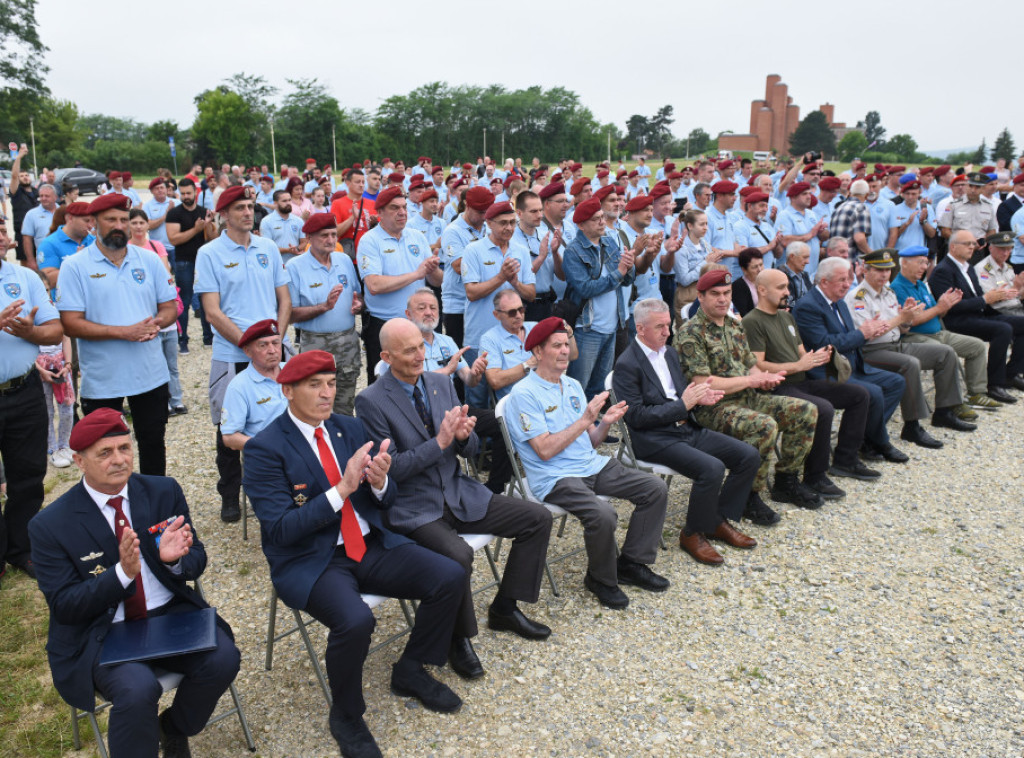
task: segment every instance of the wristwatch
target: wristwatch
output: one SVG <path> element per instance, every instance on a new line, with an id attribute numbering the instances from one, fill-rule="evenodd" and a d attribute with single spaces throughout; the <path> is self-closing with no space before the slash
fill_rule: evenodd
<path id="1" fill-rule="evenodd" d="M 528 363 L 524 361 L 521 365 L 523 369 L 525 374 L 529 374 L 531 370 L 531 368 L 528 364 Z"/>

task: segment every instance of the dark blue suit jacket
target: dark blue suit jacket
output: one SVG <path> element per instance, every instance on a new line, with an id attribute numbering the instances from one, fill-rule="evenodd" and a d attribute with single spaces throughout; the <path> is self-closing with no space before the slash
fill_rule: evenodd
<path id="1" fill-rule="evenodd" d="M 946 313 L 942 320 L 947 328 L 953 329 L 970 319 L 999 314 L 998 311 L 985 303 L 984 296 L 972 294 L 972 286 L 975 293 L 982 293 L 980 282 L 972 265 L 968 267 L 969 283 L 951 256 L 947 256 L 937 264 L 928 280 L 933 296 L 938 292 L 939 296 L 951 288 L 961 289 L 964 297 Z"/>
<path id="2" fill-rule="evenodd" d="M 286 411 L 246 443 L 244 450 L 244 487 L 261 525 L 262 547 L 269 564 L 272 581 L 281 599 L 291 608 L 305 609 L 311 589 L 327 567 L 334 553 L 339 535 L 341 515 L 331 507 L 326 494 L 330 486 L 321 462 Z M 382 502 L 376 499 L 365 481 L 350 499 L 355 509 L 377 532 L 382 545 L 389 549 L 410 541 L 385 529 L 380 508 L 388 508 L 394 503 L 397 489 L 391 477 Z M 350 457 L 369 440 L 359 420 L 335 414 L 323 422 L 342 471 Z"/>
<path id="3" fill-rule="evenodd" d="M 815 286 L 794 305 L 792 312 L 807 350 L 816 350 L 828 344 L 849 360 L 853 371 L 858 372 L 858 352 L 865 342 L 864 334 L 854 327 L 854 320 L 850 311 L 844 300 L 838 301 L 838 307 L 848 329 L 845 330 L 838 320 L 829 302 Z M 807 372 L 808 376 L 815 379 L 826 379 L 826 374 L 821 366 Z M 883 371 L 862 362 L 864 375 L 876 374 Z"/>
<path id="4" fill-rule="evenodd" d="M 47 648 L 54 684 L 65 701 L 82 710 L 93 710 L 95 703 L 92 671 L 119 603 L 135 592 L 135 583 L 123 589 L 114 567 L 119 562 L 119 548 L 109 524 L 80 482 L 33 518 L 29 525 L 32 555 L 40 587 L 51 610 Z M 180 560 L 181 575 L 171 572 L 160 559 L 154 536 L 147 531 L 149 527 L 173 516 L 183 516 L 191 523 L 187 504 L 180 486 L 171 478 L 133 474 L 127 485 L 133 527 L 139 536 L 141 556 L 157 579 L 175 595 L 171 603 L 185 602 L 204 609 L 208 604 L 185 582 L 198 578 L 204 571 L 207 559 L 204 547 L 196 533 L 188 554 Z M 232 634 L 226 623 L 218 621 L 226 633 Z"/>

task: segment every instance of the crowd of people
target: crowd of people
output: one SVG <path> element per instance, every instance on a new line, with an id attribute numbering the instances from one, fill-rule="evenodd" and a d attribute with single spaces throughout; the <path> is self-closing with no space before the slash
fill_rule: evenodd
<path id="1" fill-rule="evenodd" d="M 487 625 L 529 640 L 545 640 L 552 631 L 521 608 L 538 600 L 554 510 L 581 521 L 586 555 L 585 589 L 606 609 L 628 608 L 626 587 L 664 593 L 671 583 L 653 569 L 670 498 L 666 483 L 648 470 L 653 464 L 692 480 L 679 547 L 701 565 L 724 563 L 722 547 L 756 548 L 742 521 L 769 528 L 781 518 L 767 500 L 813 510 L 847 495 L 835 479 L 880 480 L 874 462 L 910 463 L 890 437 L 889 420 L 901 408 L 900 440 L 927 450 L 944 447 L 925 425 L 965 434 L 1018 400 L 1024 383 L 1024 157 L 1015 176 L 1001 166 L 919 167 L 853 164 L 838 176 L 810 154 L 771 165 L 731 159 L 658 167 L 599 164 L 590 178 L 578 162 L 479 161 L 445 168 L 422 156 L 410 167 L 387 158 L 345 169 L 337 185 L 330 165 L 194 168 L 180 180 L 161 171 L 143 203 L 126 172 L 110 171 L 106 190 L 89 204 L 46 181 L 35 187 L 17 159 L 10 190 L 15 238 L 0 226 L 0 250 L 17 252 L 0 263 L 0 448 L 9 492 L 0 531 L 0 560 L 36 577 L 51 609 L 49 658 L 56 686 L 68 703 L 91 711 L 95 689 L 113 702 L 108 737 L 114 755 L 183 755 L 240 667 L 229 625 L 220 618 L 216 649 L 161 660 L 161 667 L 186 675 L 171 707 L 157 715 L 158 684 L 148 664 L 98 665 L 99 646 L 110 624 L 206 605 L 186 583 L 202 574 L 206 558 L 180 487 L 166 476 L 165 430 L 170 416 L 186 412 L 176 366 L 198 328 L 210 353 L 208 392 L 223 522 L 239 521 L 243 486 L 255 510 L 274 588 L 287 606 L 306 611 L 327 627 L 326 670 L 332 696 L 329 728 L 345 757 L 381 754 L 363 716 L 362 671 L 375 621 L 360 592 L 420 600 L 408 643 L 392 670 L 391 690 L 438 712 L 456 711 L 462 699 L 423 667 L 448 663 L 465 680 L 485 674 L 471 641 L 478 631 L 470 584 L 474 552 L 461 535 L 488 534 L 512 540 Z M 40 512 L 48 463 L 80 468 L 83 481 Z M 613 497 L 632 505 L 621 546 Z"/>

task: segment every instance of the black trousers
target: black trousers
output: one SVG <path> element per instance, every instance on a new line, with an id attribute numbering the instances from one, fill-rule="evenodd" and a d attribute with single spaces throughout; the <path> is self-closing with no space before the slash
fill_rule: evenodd
<path id="1" fill-rule="evenodd" d="M 444 333 L 455 341 L 456 345 L 462 346 L 464 338 L 464 313 L 445 313 L 443 317 Z"/>
<path id="2" fill-rule="evenodd" d="M 33 371 L 24 385 L 19 389 L 0 397 L 0 452 L 7 481 L 8 498 L 0 523 L 0 570 L 8 563 L 23 565 L 30 559 L 30 545 L 27 526 L 32 517 L 40 510 L 44 496 L 43 483 L 47 468 L 47 416 L 41 382 L 38 373 Z"/>
<path id="3" fill-rule="evenodd" d="M 138 448 L 140 473 L 149 475 L 166 476 L 165 430 L 168 418 L 168 404 L 169 396 L 168 387 L 166 383 L 146 392 L 127 397 L 132 419 L 132 423 Z M 82 411 L 85 415 L 99 408 L 109 408 L 121 411 L 125 397 L 113 398 L 82 398 Z"/>
<path id="4" fill-rule="evenodd" d="M 149 662 L 133 662 L 110 666 L 93 665 L 94 685 L 111 704 L 107 738 L 112 758 L 151 758 L 159 752 L 158 709 L 162 688 Z M 185 675 L 175 694 L 167 713 L 170 727 L 185 736 L 195 736 L 205 727 L 220 698 L 235 678 L 240 668 L 240 652 L 226 632 L 217 626 L 217 647 L 213 650 L 158 659 L 156 665 L 162 669 Z M 191 604 L 179 603 L 168 612 L 195 610 Z"/>
<path id="5" fill-rule="evenodd" d="M 637 453 L 642 459 L 667 466 L 692 480 L 685 528 L 687 532 L 713 533 L 724 519 L 740 521 L 762 460 L 759 451 L 751 445 L 724 434 L 688 423 L 679 428 L 678 441 L 645 454 Z"/>
<path id="6" fill-rule="evenodd" d="M 867 389 L 857 384 L 841 383 L 824 380 L 807 380 L 793 384 L 781 384 L 774 393 L 812 402 L 818 410 L 818 417 L 811 449 L 805 461 L 805 477 L 813 478 L 826 474 L 830 464 L 831 442 L 831 431 L 835 408 L 844 411 L 840 425 L 834 459 L 838 465 L 849 466 L 856 462 L 858 451 L 863 443 L 868 419 L 871 395 Z"/>
<path id="7" fill-rule="evenodd" d="M 367 362 L 367 380 L 368 386 L 376 381 L 375 368 L 380 359 L 381 346 L 379 336 L 382 328 L 386 321 L 364 312 L 362 316 L 362 325 L 361 336 L 364 346 Z"/>
<path id="8" fill-rule="evenodd" d="M 470 407 L 469 415 L 475 416 L 477 420 L 475 428 L 476 433 L 482 439 L 489 436 L 491 443 L 491 465 L 489 477 L 486 485 L 493 493 L 500 494 L 511 479 L 512 471 L 511 463 L 498 422 L 493 410 L 489 409 Z"/>
<path id="9" fill-rule="evenodd" d="M 951 331 L 979 338 L 987 342 L 989 346 L 988 361 L 988 386 L 1006 387 L 1010 386 L 1009 378 L 1018 374 L 1024 373 L 1024 317 L 1000 314 L 982 317 L 959 318 L 947 326 Z"/>
<path id="10" fill-rule="evenodd" d="M 463 568 L 465 575 L 465 587 L 453 632 L 456 637 L 474 637 L 478 632 L 471 586 L 471 575 L 474 559 L 474 551 L 458 534 L 490 534 L 513 539 L 499 591 L 503 597 L 533 603 L 538 599 L 552 523 L 551 513 L 543 505 L 496 494 L 491 497 L 486 515 L 478 521 L 466 522 L 458 519 L 446 505 L 440 519 L 413 530 L 407 536 L 429 549 L 454 560 Z"/>
<path id="11" fill-rule="evenodd" d="M 458 564 L 421 546 L 410 543 L 386 550 L 372 532 L 366 539 L 366 553 L 359 563 L 348 558 L 342 545 L 336 549 L 327 567 L 313 586 L 305 610 L 329 629 L 325 658 L 326 670 L 335 709 L 350 717 L 361 715 L 365 710 L 362 688 L 362 670 L 376 622 L 373 614 L 360 597 L 361 592 L 403 599 L 419 600 L 415 623 L 402 656 L 420 663 L 440 666 L 446 662 L 456 616 L 465 586 L 465 573 Z"/>

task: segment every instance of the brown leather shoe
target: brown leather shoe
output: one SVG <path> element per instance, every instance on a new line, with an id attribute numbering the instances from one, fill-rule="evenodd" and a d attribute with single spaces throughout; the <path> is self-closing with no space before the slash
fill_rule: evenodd
<path id="1" fill-rule="evenodd" d="M 731 525 L 727 520 L 723 520 L 712 534 L 705 535 L 710 539 L 720 540 L 733 547 L 744 549 L 751 549 L 757 546 L 757 541 L 749 536 L 741 532 Z"/>
<path id="2" fill-rule="evenodd" d="M 688 535 L 681 531 L 679 541 L 680 547 L 694 558 L 698 562 L 709 565 L 719 565 L 723 563 L 724 559 L 707 540 L 702 533 L 695 533 Z"/>

